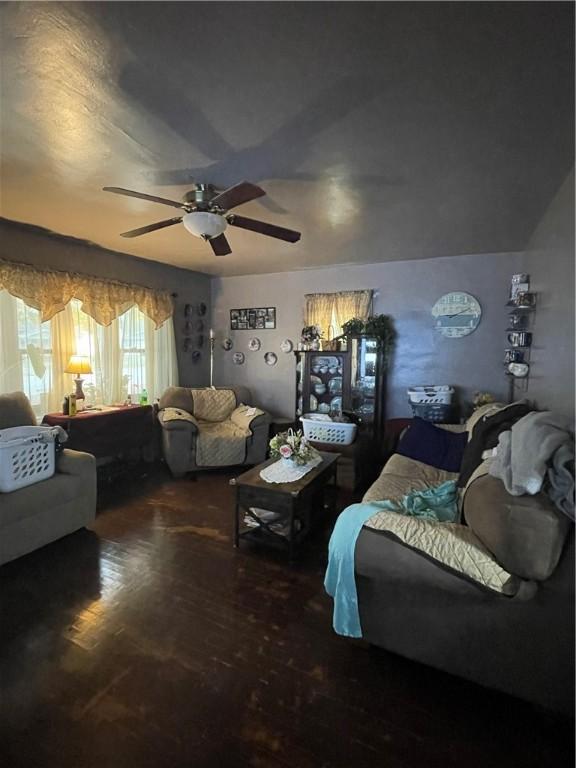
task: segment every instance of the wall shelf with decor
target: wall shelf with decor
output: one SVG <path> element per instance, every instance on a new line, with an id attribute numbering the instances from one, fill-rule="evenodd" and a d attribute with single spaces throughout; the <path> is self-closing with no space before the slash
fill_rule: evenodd
<path id="1" fill-rule="evenodd" d="M 533 336 L 532 330 L 536 303 L 536 294 L 530 291 L 530 276 L 526 274 L 513 275 L 511 282 L 510 297 L 506 305 L 509 310 L 508 321 L 508 326 L 506 330 L 507 347 L 504 355 L 505 372 L 509 380 L 509 402 L 516 400 L 519 393 L 527 391 L 530 371 Z"/>

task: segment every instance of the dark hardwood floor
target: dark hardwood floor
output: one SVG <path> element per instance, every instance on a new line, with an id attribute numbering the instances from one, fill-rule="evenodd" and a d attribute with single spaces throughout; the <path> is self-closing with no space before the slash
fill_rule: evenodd
<path id="1" fill-rule="evenodd" d="M 222 767 L 282 768 L 478 766 L 482 767 L 573 766 L 572 725 L 526 704 L 333 634 L 331 627 L 331 604 L 322 587 L 330 520 L 295 566 L 289 568 L 282 553 L 261 549 L 232 549 L 233 491 L 227 482 L 232 473 L 206 474 L 196 482 L 171 480 L 160 467 L 144 478 L 118 483 L 103 495 L 94 532 L 82 531 L 1 568 L 1 662 L 0 763 L 7 768 L 147 768 Z"/>

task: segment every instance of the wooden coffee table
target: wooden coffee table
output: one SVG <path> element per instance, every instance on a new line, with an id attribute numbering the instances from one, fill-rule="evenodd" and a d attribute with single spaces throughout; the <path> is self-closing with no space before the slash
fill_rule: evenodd
<path id="1" fill-rule="evenodd" d="M 338 454 L 321 452 L 322 462 L 298 481 L 287 483 L 268 483 L 260 477 L 260 470 L 276 461 L 272 458 L 229 481 L 236 489 L 234 546 L 238 548 L 240 540 L 244 539 L 282 548 L 288 551 L 292 563 L 296 549 L 306 537 L 309 532 L 315 515 L 324 509 L 327 501 L 329 507 L 334 513 L 336 501 Z M 275 532 L 268 524 L 251 511 L 251 507 L 276 513 L 280 516 L 273 521 L 274 526 L 283 522 L 287 529 L 286 535 Z M 258 527 L 251 528 L 243 523 L 246 515 L 258 523 Z M 327 499 L 328 488 L 332 489 L 331 498 Z"/>

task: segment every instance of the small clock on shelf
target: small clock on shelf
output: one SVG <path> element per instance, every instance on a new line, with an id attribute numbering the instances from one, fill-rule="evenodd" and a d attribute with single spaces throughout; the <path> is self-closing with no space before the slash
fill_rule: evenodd
<path id="1" fill-rule="evenodd" d="M 435 329 L 447 338 L 460 338 L 473 332 L 479 325 L 482 312 L 480 304 L 476 298 L 466 292 L 458 291 L 448 293 L 439 298 L 432 308 L 432 315 Z"/>

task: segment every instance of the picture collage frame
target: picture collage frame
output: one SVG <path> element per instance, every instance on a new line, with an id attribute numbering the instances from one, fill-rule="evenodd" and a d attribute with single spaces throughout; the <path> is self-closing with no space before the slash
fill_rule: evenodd
<path id="1" fill-rule="evenodd" d="M 230 310 L 230 330 L 272 330 L 276 328 L 276 307 L 262 307 L 260 308 L 239 308 Z"/>

